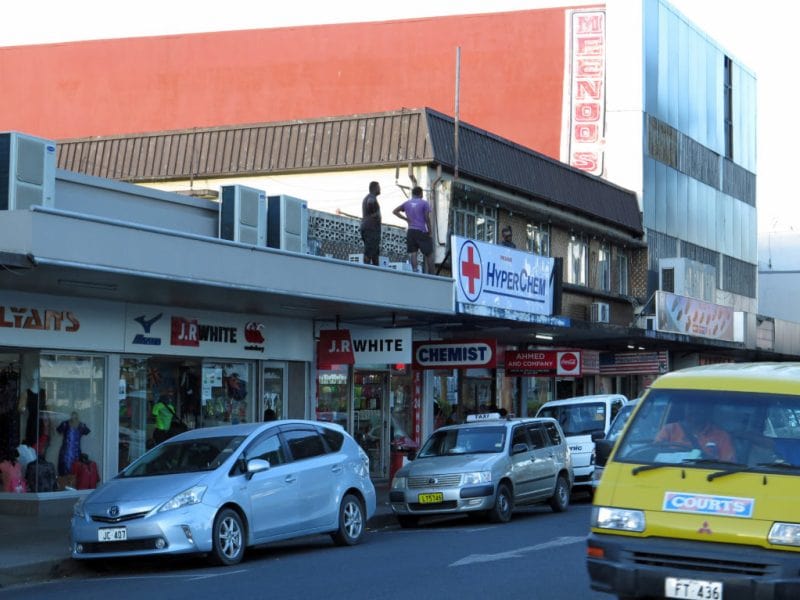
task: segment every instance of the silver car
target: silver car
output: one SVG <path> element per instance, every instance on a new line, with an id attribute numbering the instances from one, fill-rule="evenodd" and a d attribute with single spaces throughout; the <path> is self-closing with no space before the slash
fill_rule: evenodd
<path id="1" fill-rule="evenodd" d="M 93 559 L 147 555 L 207 553 L 215 564 L 233 565 L 241 561 L 248 546 L 312 534 L 329 533 L 338 545 L 355 545 L 363 539 L 367 521 L 376 510 L 376 491 L 369 477 L 369 459 L 354 440 L 339 425 L 311 421 L 287 420 L 199 429 L 180 434 L 156 446 L 76 505 L 71 523 L 71 556 L 76 559 Z"/>
<path id="2" fill-rule="evenodd" d="M 391 507 L 402 527 L 415 526 L 421 516 L 436 514 L 461 514 L 486 515 L 492 522 L 508 522 L 516 505 L 548 502 L 555 512 L 567 510 L 574 479 L 569 450 L 563 433 L 557 421 L 549 418 L 508 419 L 495 416 L 476 415 L 476 419 L 463 424 L 443 427 L 433 433 L 413 460 L 398 470 L 392 482 L 390 493 Z"/>

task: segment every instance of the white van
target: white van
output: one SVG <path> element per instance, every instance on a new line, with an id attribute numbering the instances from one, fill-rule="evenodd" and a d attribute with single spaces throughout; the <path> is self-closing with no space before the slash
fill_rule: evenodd
<path id="1" fill-rule="evenodd" d="M 629 400 L 622 394 L 602 394 L 596 395 L 575 397 L 567 399 L 551 401 L 542 405 L 537 413 L 536 417 L 548 417 L 556 419 L 562 427 L 570 449 L 575 479 L 574 485 L 576 490 L 594 491 L 592 485 L 595 455 L 595 445 L 592 439 L 592 432 L 601 431 L 606 435 L 616 414 Z"/>

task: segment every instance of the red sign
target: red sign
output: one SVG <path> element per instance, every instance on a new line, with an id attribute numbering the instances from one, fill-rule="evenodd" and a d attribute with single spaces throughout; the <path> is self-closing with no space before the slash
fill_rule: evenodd
<path id="1" fill-rule="evenodd" d="M 505 355 L 505 375 L 527 375 L 539 373 L 572 376 L 581 376 L 581 353 L 577 351 L 516 351 L 506 350 Z"/>
<path id="2" fill-rule="evenodd" d="M 317 344 L 317 364 L 318 368 L 324 369 L 328 368 L 332 365 L 347 365 L 355 363 L 355 359 L 352 342 L 349 329 L 341 329 L 339 330 L 321 330 L 319 340 Z"/>

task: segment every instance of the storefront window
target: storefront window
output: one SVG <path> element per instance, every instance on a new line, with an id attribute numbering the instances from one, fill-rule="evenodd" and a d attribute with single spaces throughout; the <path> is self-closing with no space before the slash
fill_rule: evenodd
<path id="1" fill-rule="evenodd" d="M 264 366 L 262 370 L 262 405 L 261 414 L 264 421 L 284 418 L 285 382 L 285 370 L 283 366 L 273 366 Z"/>
<path id="2" fill-rule="evenodd" d="M 59 489 L 94 488 L 98 482 L 96 475 L 102 471 L 102 462 L 104 433 L 105 363 L 103 357 L 57 354 L 41 354 L 37 366 L 26 360 L 26 366 L 37 368 L 38 372 L 32 371 L 27 374 L 28 385 L 24 391 L 26 417 L 24 424 L 24 438 L 40 458 L 26 465 L 26 475 L 29 491 L 55 491 Z M 83 466 L 88 469 L 92 462 L 92 478 L 83 477 Z M 51 488 L 51 479 L 49 474 L 53 469 L 57 477 L 55 490 Z"/>
<path id="3" fill-rule="evenodd" d="M 350 397 L 348 383 L 348 367 L 344 365 L 337 365 L 328 370 L 319 370 L 317 374 L 317 396 L 316 419 L 321 421 L 336 422 L 346 429 L 348 426 L 348 402 Z"/>
<path id="4" fill-rule="evenodd" d="M 392 449 L 409 448 L 417 448 L 419 444 L 415 438 L 416 420 L 413 391 L 413 380 L 411 368 L 407 365 L 401 370 L 394 370 L 391 377 L 390 390 L 391 424 L 390 428 Z"/>
<path id="5" fill-rule="evenodd" d="M 226 424 L 249 422 L 255 419 L 254 392 L 254 365 L 248 362 L 221 362 L 169 357 L 127 357 L 122 359 L 119 380 L 119 469 L 123 468 L 156 444 L 184 430 Z"/>

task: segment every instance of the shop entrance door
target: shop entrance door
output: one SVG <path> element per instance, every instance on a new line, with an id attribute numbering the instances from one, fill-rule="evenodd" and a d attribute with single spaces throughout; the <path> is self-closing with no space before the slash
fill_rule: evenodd
<path id="1" fill-rule="evenodd" d="M 370 476 L 374 478 L 388 478 L 389 439 L 388 430 L 389 409 L 388 394 L 388 372 L 356 370 L 354 374 L 354 398 L 353 425 L 354 437 L 368 455 L 370 462 Z"/>

